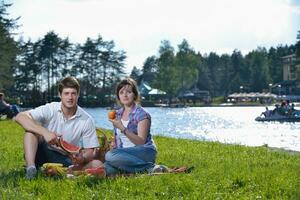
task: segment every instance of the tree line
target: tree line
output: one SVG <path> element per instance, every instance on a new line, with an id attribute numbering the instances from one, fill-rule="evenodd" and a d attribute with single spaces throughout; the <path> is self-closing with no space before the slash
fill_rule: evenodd
<path id="1" fill-rule="evenodd" d="M 32 104 L 36 105 L 41 103 L 41 99 L 45 102 L 50 102 L 54 100 L 58 100 L 57 85 L 56 85 L 61 78 L 70 75 L 78 78 L 81 84 L 81 103 L 86 105 L 95 106 L 99 103 L 98 99 L 105 100 L 106 95 L 110 94 L 114 87 L 115 83 L 119 81 L 124 74 L 124 63 L 126 56 L 124 51 L 115 50 L 115 45 L 113 41 L 105 41 L 100 35 L 95 39 L 87 38 L 84 44 L 73 44 L 66 38 L 61 38 L 54 32 L 50 30 L 43 38 L 33 42 L 29 40 L 28 42 L 18 41 L 18 47 L 19 51 L 17 57 L 17 62 L 13 70 L 14 81 L 13 91 L 25 100 L 29 100 L 28 104 Z M 109 102 L 101 102 L 105 104 Z M 33 99 L 32 97 L 38 97 Z"/>
<path id="2" fill-rule="evenodd" d="M 203 55 L 199 52 L 196 52 L 190 45 L 185 38 L 175 49 L 168 40 L 162 41 L 157 56 L 149 56 L 140 70 L 135 66 L 130 75 L 140 82 L 147 82 L 151 86 L 165 91 L 172 97 L 177 96 L 188 90 L 196 89 L 209 91 L 212 97 L 222 96 L 226 96 L 231 93 L 236 92 L 261 92 L 265 90 L 269 90 L 270 85 L 283 81 L 283 61 L 282 57 L 288 55 L 293 54 L 297 52 L 297 62 L 294 70 L 298 77 L 300 77 L 299 53 L 300 40 L 294 45 L 281 45 L 267 49 L 263 47 L 259 47 L 243 56 L 239 50 L 235 50 L 230 54 L 225 54 L 219 55 L 213 52 Z M 300 30 L 297 38 L 300 39 Z"/>
<path id="3" fill-rule="evenodd" d="M 69 42 L 69 38 L 61 38 L 55 31 L 50 31 L 36 41 L 13 40 L 18 28 L 18 19 L 10 19 L 7 10 L 12 4 L 6 4 L 2 1 L 0 5 L 0 91 L 5 92 L 9 97 L 21 99 L 25 106 L 35 106 L 58 99 L 57 88 L 57 82 L 63 77 L 71 75 L 79 79 L 81 86 L 81 93 L 80 104 L 87 106 L 109 105 L 114 100 L 112 96 L 116 84 L 125 74 L 126 51 L 117 50 L 114 41 L 106 41 L 100 35 L 96 38 L 87 38 L 83 44 Z M 282 57 L 294 53 L 299 57 L 299 41 L 294 45 L 281 45 L 268 49 L 260 47 L 250 52 L 244 56 L 239 50 L 234 50 L 232 54 L 225 54 L 219 55 L 213 52 L 203 55 L 192 48 L 185 38 L 175 49 L 168 40 L 162 40 L 157 54 L 147 58 L 142 66 L 134 67 L 130 75 L 139 83 L 143 81 L 166 92 L 169 97 L 175 97 L 187 90 L 194 88 L 209 91 L 213 97 L 220 96 L 225 96 L 232 92 L 239 91 L 241 86 L 249 91 L 258 92 L 268 88 L 269 84 L 282 81 Z"/>

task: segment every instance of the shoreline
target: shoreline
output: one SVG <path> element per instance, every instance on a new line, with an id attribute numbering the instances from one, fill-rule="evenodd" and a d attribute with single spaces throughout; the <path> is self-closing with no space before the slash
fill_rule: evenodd
<path id="1" fill-rule="evenodd" d="M 227 146 L 240 146 L 248 148 L 261 148 L 259 147 L 265 148 L 273 152 L 283 152 L 287 153 L 291 155 L 295 155 L 300 156 L 300 151 L 290 149 L 286 149 L 281 147 L 271 147 L 266 144 L 257 146 L 250 146 L 242 144 L 234 143 L 223 143 L 219 141 L 200 140 L 194 139 L 182 138 L 170 137 L 158 134 L 153 134 L 153 137 L 164 138 L 168 139 L 183 140 L 194 142 L 207 143 L 216 143 Z M 113 134 L 113 130 L 100 127 L 96 127 L 96 130 L 98 130 L 107 134 L 111 136 Z"/>
<path id="2" fill-rule="evenodd" d="M 287 149 L 276 147 L 268 147 L 266 148 L 274 152 L 285 152 L 291 155 L 293 155 L 300 156 L 300 151 L 293 150 Z"/>
<path id="3" fill-rule="evenodd" d="M 275 104 L 277 103 L 269 104 L 250 104 L 244 103 L 246 104 L 241 103 L 235 104 L 230 103 L 212 104 L 203 104 L 198 105 L 188 104 L 182 104 L 182 103 L 167 105 L 169 104 L 149 104 L 147 103 L 143 104 L 144 103 L 140 104 L 144 107 L 166 108 L 179 108 L 198 107 L 275 107 Z M 80 107 L 85 108 L 103 108 L 112 109 L 112 106 L 106 106 L 108 105 L 100 106 L 85 106 L 79 105 Z M 28 110 L 35 107 L 27 107 L 19 106 L 19 108 L 23 111 Z M 300 107 L 300 102 L 295 103 L 295 107 Z M 35 106 L 38 107 L 39 105 Z"/>

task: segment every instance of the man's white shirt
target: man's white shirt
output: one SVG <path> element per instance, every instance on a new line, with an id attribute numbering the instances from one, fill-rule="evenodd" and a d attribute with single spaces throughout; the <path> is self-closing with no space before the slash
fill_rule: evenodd
<path id="1" fill-rule="evenodd" d="M 91 116 L 79 106 L 77 106 L 77 110 L 74 116 L 68 119 L 64 117 L 61 107 L 61 102 L 53 102 L 36 108 L 29 111 L 34 120 L 38 121 L 41 125 L 50 131 L 54 132 L 63 137 L 63 139 L 75 145 L 80 146 L 83 148 L 94 148 L 99 146 L 99 144 L 96 133 L 95 125 L 93 120 Z"/>

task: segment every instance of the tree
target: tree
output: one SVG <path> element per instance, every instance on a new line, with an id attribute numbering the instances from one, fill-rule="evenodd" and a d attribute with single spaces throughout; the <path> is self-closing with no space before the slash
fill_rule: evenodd
<path id="1" fill-rule="evenodd" d="M 142 71 L 136 67 L 134 66 L 130 74 L 130 77 L 136 81 L 138 85 L 140 84 L 142 75 Z"/>
<path id="2" fill-rule="evenodd" d="M 295 46 L 296 48 L 296 54 L 297 58 L 300 58 L 300 31 L 299 29 L 297 36 L 297 40 L 298 40 Z"/>
<path id="3" fill-rule="evenodd" d="M 21 99 L 24 104 L 28 106 L 29 104 L 36 106 L 44 103 L 40 94 L 42 89 L 41 87 L 43 83 L 42 82 L 41 72 L 42 70 L 39 60 L 38 55 L 40 50 L 40 46 L 38 43 L 34 43 L 29 40 L 28 42 L 19 41 L 19 53 L 17 57 L 17 64 L 14 68 L 14 75 L 15 79 L 14 90 L 18 95 Z M 28 99 L 32 102 L 27 102 Z M 36 98 L 31 98 L 34 96 Z"/>
<path id="4" fill-rule="evenodd" d="M 89 98 L 96 94 L 96 89 L 94 88 L 101 87 L 101 74 L 103 70 L 102 65 L 100 59 L 100 49 L 102 49 L 104 45 L 104 42 L 100 36 L 95 40 L 91 39 L 92 38 L 87 38 L 86 42 L 81 46 L 80 57 L 80 63 L 82 70 L 82 79 L 85 79 L 86 84 L 82 85 L 82 92 L 85 99 L 86 97 L 86 103 L 90 104 L 89 103 L 91 99 Z"/>
<path id="5" fill-rule="evenodd" d="M 199 53 L 198 52 L 197 56 L 200 61 L 199 65 L 198 66 L 198 78 L 197 85 L 198 89 L 211 91 L 212 86 L 211 82 L 209 78 L 209 74 L 207 66 L 206 58 L 202 57 L 203 56 Z"/>
<path id="6" fill-rule="evenodd" d="M 222 91 L 223 95 L 227 96 L 229 94 L 230 88 L 230 82 L 234 72 L 233 73 L 232 61 L 231 63 L 231 58 L 229 55 L 225 54 L 223 54 L 220 58 L 220 66 L 222 66 L 220 76 L 220 83 L 221 81 L 220 90 Z"/>
<path id="7" fill-rule="evenodd" d="M 112 87 L 115 83 L 119 81 L 119 77 L 120 77 L 125 74 L 124 69 L 124 62 L 126 58 L 126 54 L 125 52 L 121 50 L 121 51 L 114 50 L 116 44 L 112 41 L 107 41 L 104 43 L 104 47 L 105 47 L 101 53 L 100 58 L 103 66 L 102 81 L 102 90 L 104 95 L 108 94 L 108 90 L 107 92 L 108 87 Z"/>
<path id="8" fill-rule="evenodd" d="M 16 29 L 18 27 L 17 22 L 18 18 L 16 19 L 11 19 L 7 17 L 8 13 L 7 12 L 7 8 L 11 6 L 13 4 L 5 4 L 2 0 L 0 3 L 0 81 L 0 90 L 7 92 L 9 92 L 9 88 L 13 85 L 14 81 L 13 76 L 13 70 L 12 68 L 15 63 L 15 60 L 17 52 L 17 44 L 14 40 L 12 36 L 12 31 Z"/>
<path id="9" fill-rule="evenodd" d="M 241 86 L 246 88 L 249 84 L 250 76 L 249 68 L 246 64 L 245 66 L 245 61 L 243 56 L 240 51 L 236 50 L 234 50 L 231 56 L 232 71 L 231 76 L 229 80 L 229 85 L 230 91 L 238 92 L 239 91 Z"/>
<path id="10" fill-rule="evenodd" d="M 54 95 L 54 88 L 51 86 L 55 84 L 59 77 L 58 68 L 62 61 L 61 62 L 59 51 L 61 50 L 62 46 L 62 40 L 54 31 L 50 31 L 45 35 L 43 39 L 39 41 L 41 50 L 40 49 L 39 55 L 39 59 L 42 66 L 43 72 L 47 71 L 44 74 L 47 80 L 47 89 L 48 93 L 47 98 L 48 102 L 52 101 L 52 99 Z"/>
<path id="11" fill-rule="evenodd" d="M 155 78 L 157 74 L 158 65 L 157 64 L 157 58 L 154 56 L 149 56 L 145 61 L 142 68 L 142 79 L 143 81 L 148 83 L 148 84 L 152 85 Z"/>
<path id="12" fill-rule="evenodd" d="M 161 43 L 159 50 L 159 56 L 157 62 L 157 75 L 154 82 L 154 87 L 158 88 L 166 92 L 169 96 L 170 100 L 177 92 L 177 87 L 179 80 L 178 81 L 177 71 L 175 67 L 175 62 L 174 49 L 171 45 L 169 41 L 165 40 L 164 39 Z"/>
<path id="13" fill-rule="evenodd" d="M 61 63 L 60 61 L 61 66 L 59 66 L 58 71 L 61 76 L 64 77 L 71 75 L 71 71 L 76 62 L 76 61 L 78 58 L 76 55 L 75 48 L 73 44 L 71 43 L 70 42 L 68 38 L 66 38 L 61 41 L 61 47 L 58 52 L 60 59 Z"/>
<path id="14" fill-rule="evenodd" d="M 212 51 L 206 59 L 208 73 L 208 77 L 210 81 L 211 87 L 210 91 L 212 95 L 213 96 L 214 96 L 218 95 L 221 82 L 220 83 L 220 78 L 219 78 L 221 74 L 220 73 L 220 63 L 219 65 L 220 60 L 219 56 L 215 53 L 213 52 Z"/>
<path id="15" fill-rule="evenodd" d="M 289 55 L 293 53 L 294 53 L 293 47 L 285 45 L 286 46 L 280 45 L 276 47 L 277 48 L 271 47 L 269 50 L 267 56 L 268 57 L 269 69 L 270 76 L 271 78 L 270 83 L 277 83 L 283 81 L 283 70 L 282 57 Z"/>
<path id="16" fill-rule="evenodd" d="M 179 82 L 178 86 L 178 90 L 184 91 L 188 89 L 197 82 L 198 74 L 197 68 L 199 64 L 200 60 L 196 55 L 194 51 L 190 46 L 187 41 L 187 40 L 184 39 L 181 44 L 178 45 L 178 51 L 176 55 L 175 61 L 175 65 L 178 69 Z"/>
<path id="17" fill-rule="evenodd" d="M 119 81 L 119 77 L 124 74 L 124 63 L 126 56 L 124 51 L 118 51 L 114 50 L 115 46 L 114 41 L 104 41 L 100 35 L 95 40 L 88 38 L 85 43 L 81 48 L 80 55 L 80 63 L 84 76 L 93 87 L 83 88 L 83 93 L 87 95 L 87 101 L 89 101 L 89 95 L 96 96 L 104 100 L 106 95 L 110 93 L 107 89 L 111 89 L 116 82 Z M 93 89 L 94 86 L 98 89 Z"/>
<path id="18" fill-rule="evenodd" d="M 250 86 L 251 91 L 257 92 L 261 92 L 264 89 L 269 87 L 268 85 L 270 81 L 269 69 L 268 66 L 267 53 L 265 48 L 257 48 L 259 49 L 253 51 L 246 55 L 246 61 L 250 68 L 251 72 L 251 79 Z"/>

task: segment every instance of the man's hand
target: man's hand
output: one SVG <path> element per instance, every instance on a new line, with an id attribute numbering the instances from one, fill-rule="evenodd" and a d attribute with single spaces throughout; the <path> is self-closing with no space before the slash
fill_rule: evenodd
<path id="1" fill-rule="evenodd" d="M 59 145 L 57 134 L 53 132 L 49 132 L 48 134 L 44 134 L 43 136 L 46 142 L 51 145 Z"/>

